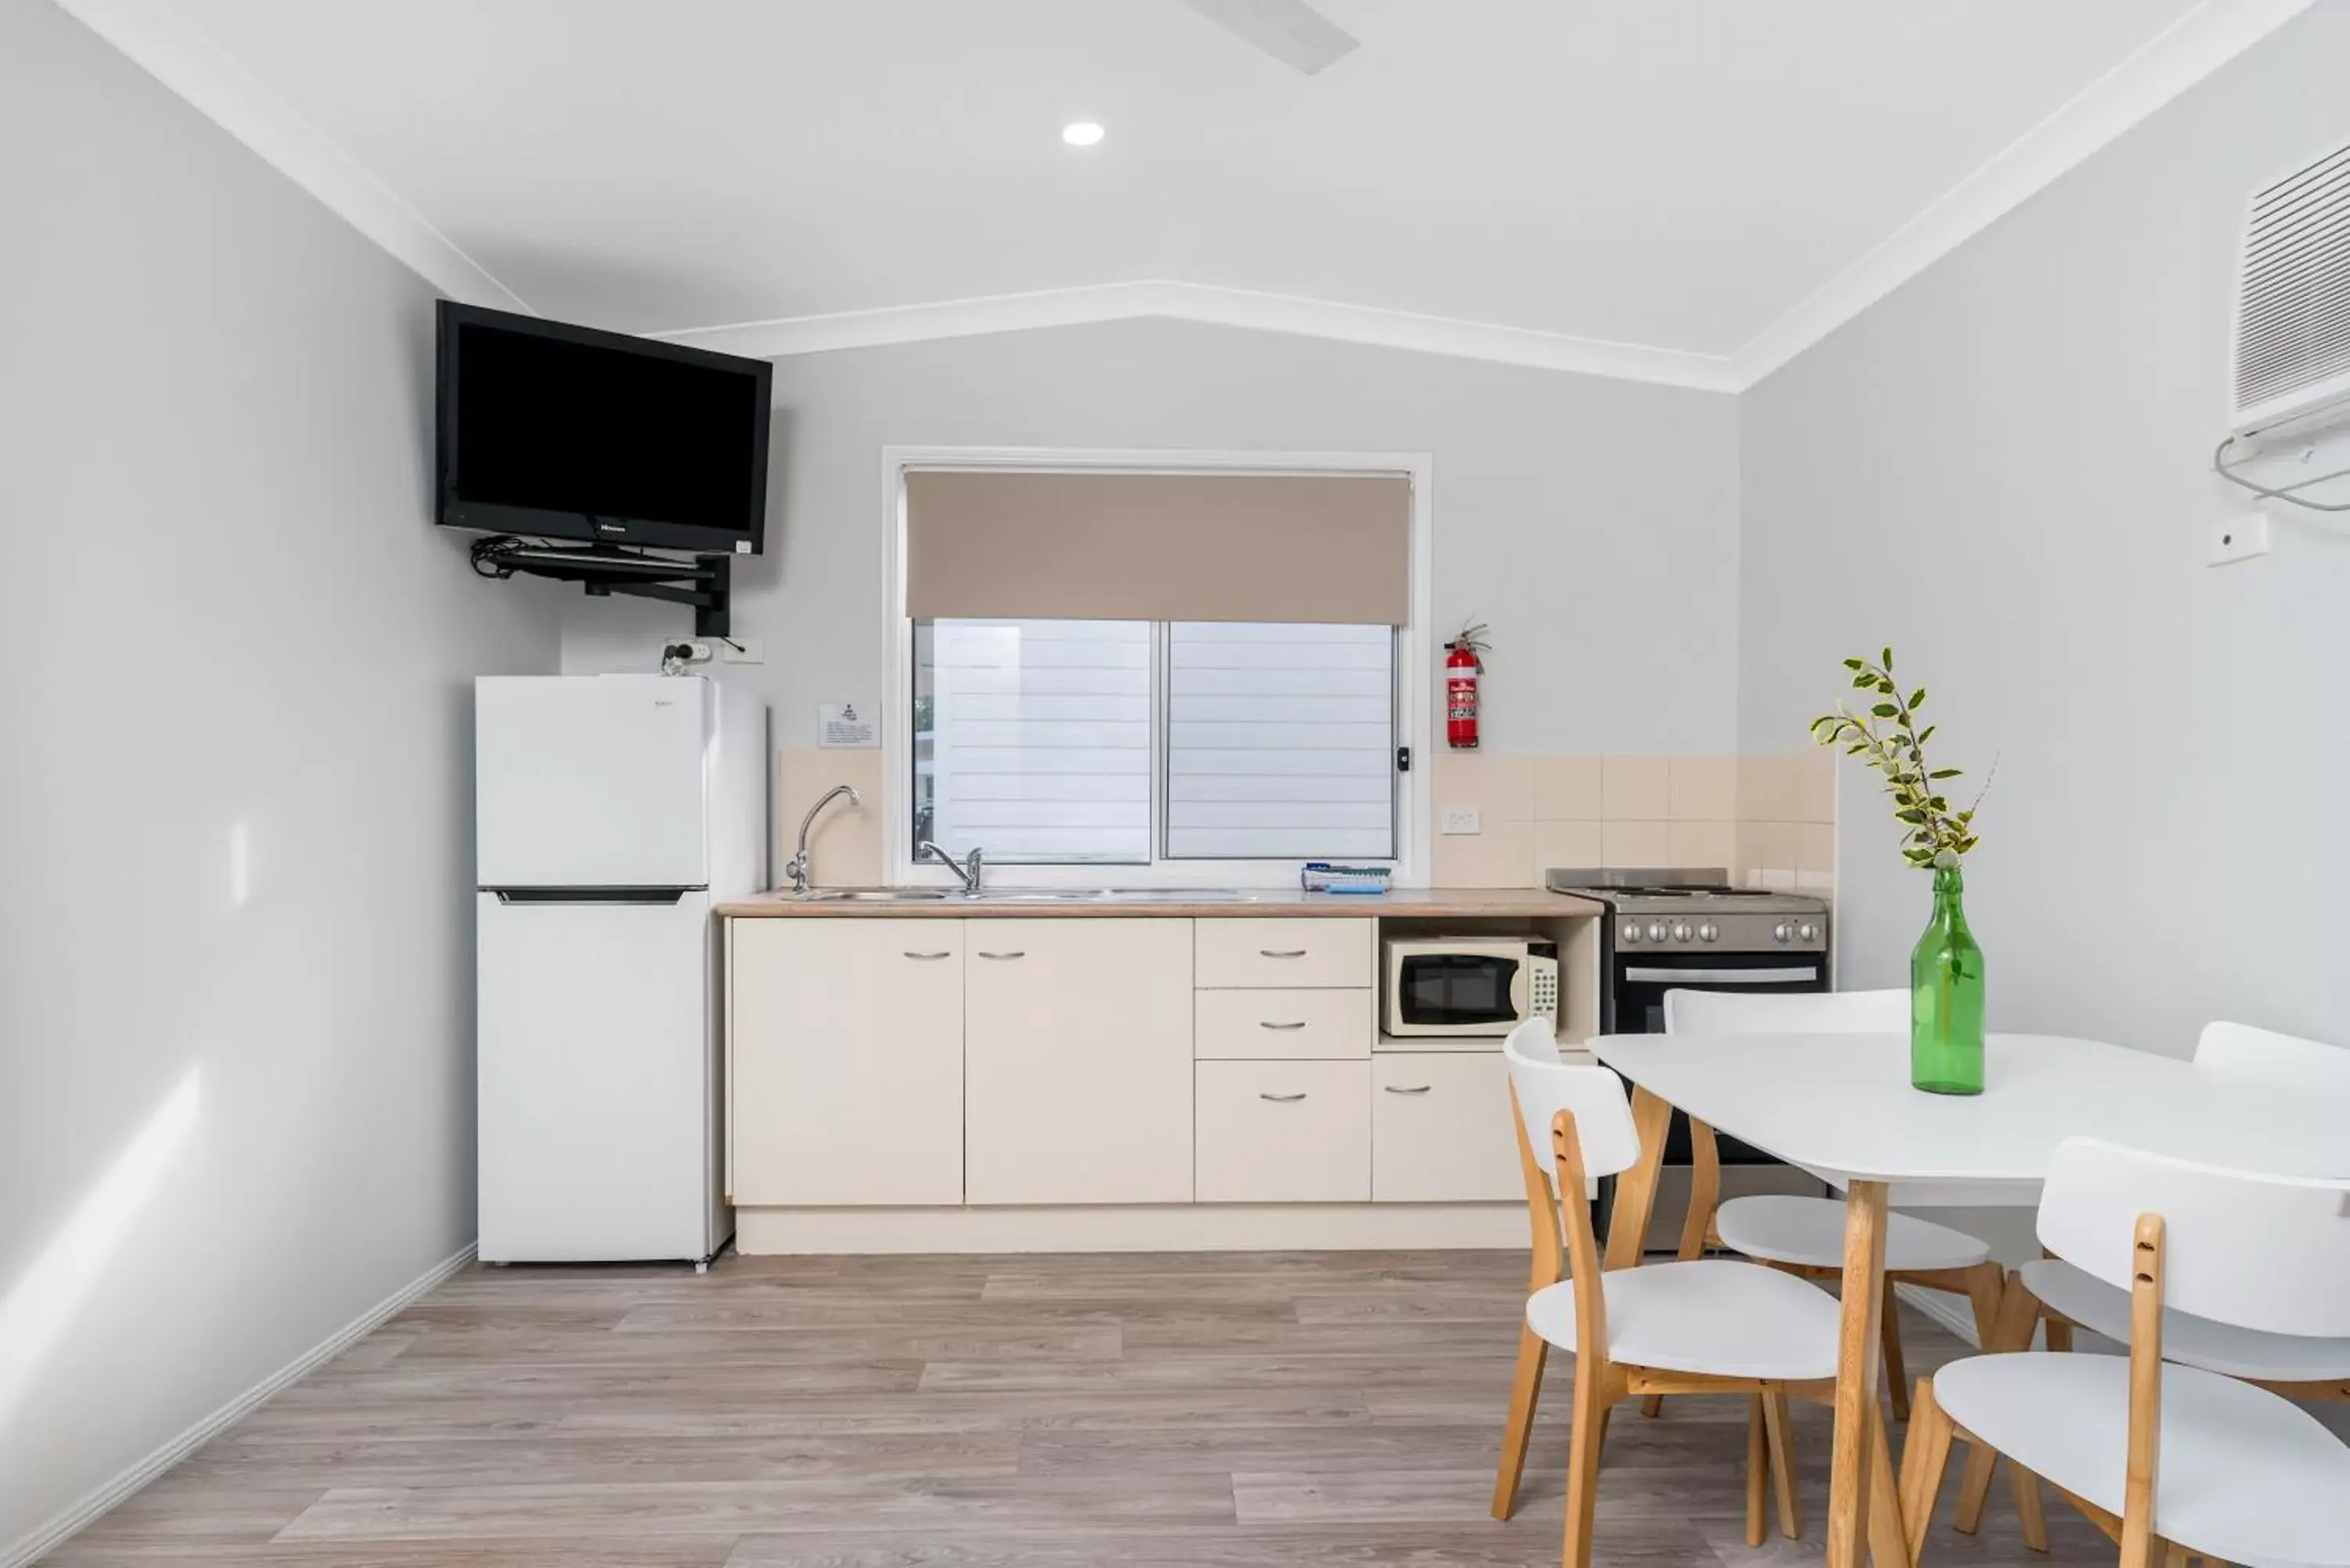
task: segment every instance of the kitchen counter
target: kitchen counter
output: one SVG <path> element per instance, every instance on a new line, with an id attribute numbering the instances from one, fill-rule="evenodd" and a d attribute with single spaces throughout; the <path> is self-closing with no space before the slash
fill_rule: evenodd
<path id="1" fill-rule="evenodd" d="M 821 888 L 806 897 L 779 889 L 719 905 L 716 912 L 727 918 L 824 917 L 985 919 L 993 917 L 1027 919 L 1117 916 L 1177 918 L 1485 918 L 1524 919 L 1598 917 L 1606 907 L 1589 898 L 1532 888 L 1393 888 L 1379 896 L 1315 894 L 1296 889 L 1262 888 L 1192 893 L 1171 889 L 1158 897 L 1120 894 L 1030 901 L 1012 895 L 1016 889 L 992 889 L 975 897 L 882 897 L 854 899 L 824 898 Z"/>

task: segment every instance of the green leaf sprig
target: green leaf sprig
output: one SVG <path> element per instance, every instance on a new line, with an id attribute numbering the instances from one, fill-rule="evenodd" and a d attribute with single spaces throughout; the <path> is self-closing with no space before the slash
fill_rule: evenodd
<path id="1" fill-rule="evenodd" d="M 1848 754 L 1863 757 L 1885 779 L 1885 791 L 1893 798 L 1895 817 L 1905 828 L 1900 849 L 1906 861 L 1915 867 L 1952 867 L 1979 842 L 1972 826 L 1974 805 L 1956 811 L 1940 785 L 1962 774 L 1958 768 L 1929 768 L 1924 749 L 1936 726 L 1918 724 L 1917 714 L 1929 699 L 1923 686 L 1905 693 L 1893 678 L 1894 651 L 1888 646 L 1878 662 L 1855 657 L 1844 660 L 1856 691 L 1868 692 L 1873 700 L 1865 712 L 1856 713 L 1842 701 L 1835 711 L 1814 720 L 1809 729 L 1819 745 L 1842 744 Z"/>

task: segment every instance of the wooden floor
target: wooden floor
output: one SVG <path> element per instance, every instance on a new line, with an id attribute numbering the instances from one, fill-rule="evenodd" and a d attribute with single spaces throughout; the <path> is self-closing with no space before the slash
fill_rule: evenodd
<path id="1" fill-rule="evenodd" d="M 1497 1523 L 1486 1512 L 1523 1293 L 1522 1253 L 1434 1252 L 724 1260 L 704 1278 L 681 1269 L 474 1269 L 458 1276 L 329 1366 L 295 1386 L 48 1559 L 57 1565 L 157 1562 L 387 1568 L 413 1565 L 907 1568 L 915 1564 L 1232 1568 L 1321 1564 L 1551 1564 L 1559 1557 L 1568 1357 L 1555 1356 L 1518 1518 Z M 1654 1568 L 1820 1563 L 1828 1428 L 1822 1415 L 1798 1420 L 1806 1539 L 1749 1550 L 1742 1542 L 1743 1402 L 1678 1399 L 1655 1421 L 1619 1410 L 1611 1427 L 1600 1490 L 1596 1562 Z M 1925 1564 L 2112 1563 L 2113 1548 L 2052 1501 L 2050 1558 L 2024 1551 L 2002 1484 L 1976 1539 L 1936 1524 Z M 1913 1375 L 1960 1348 L 1924 1317 L 1906 1320 Z"/>

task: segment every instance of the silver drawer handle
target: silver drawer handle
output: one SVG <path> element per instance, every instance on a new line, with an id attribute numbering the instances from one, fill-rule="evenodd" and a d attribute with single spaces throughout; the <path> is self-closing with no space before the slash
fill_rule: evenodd
<path id="1" fill-rule="evenodd" d="M 1303 1029 L 1307 1026 L 1305 1021 L 1285 1022 L 1260 1021 L 1260 1028 L 1277 1031 L 1295 1031 Z"/>
<path id="2" fill-rule="evenodd" d="M 1260 956 L 1271 959 L 1295 959 L 1306 956 L 1307 950 L 1260 950 Z"/>
<path id="3" fill-rule="evenodd" d="M 1025 956 L 1024 950 L 1001 952 L 982 950 L 978 955 L 983 959 L 997 961 L 1017 960 Z"/>
<path id="4" fill-rule="evenodd" d="M 1390 1094 L 1414 1096 L 1426 1094 L 1430 1091 L 1431 1085 L 1402 1086 L 1390 1085 L 1383 1086 L 1386 1092 Z"/>
<path id="5" fill-rule="evenodd" d="M 1293 1103 L 1301 1101 L 1306 1097 L 1305 1092 L 1280 1095 L 1261 1092 L 1259 1097 L 1263 1100 L 1278 1103 Z"/>
<path id="6" fill-rule="evenodd" d="M 944 960 L 951 956 L 951 950 L 922 952 L 905 950 L 903 956 L 910 960 L 920 961 L 930 961 Z"/>

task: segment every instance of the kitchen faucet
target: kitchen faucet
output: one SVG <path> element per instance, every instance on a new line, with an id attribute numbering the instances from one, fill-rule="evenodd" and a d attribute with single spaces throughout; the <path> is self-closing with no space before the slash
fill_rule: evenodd
<path id="1" fill-rule="evenodd" d="M 795 893 L 804 894 L 809 890 L 808 864 L 808 839 L 811 825 L 826 805 L 838 796 L 846 794 L 853 805 L 861 805 L 861 797 L 853 786 L 845 783 L 835 786 L 819 797 L 807 811 L 799 827 L 795 856 L 787 864 L 785 872 Z"/>
<path id="2" fill-rule="evenodd" d="M 918 846 L 915 856 L 918 862 L 927 858 L 934 858 L 944 865 L 959 877 L 966 895 L 975 895 L 980 891 L 983 868 L 982 847 L 974 846 L 965 862 L 960 862 L 951 854 L 934 842 L 925 840 Z"/>

